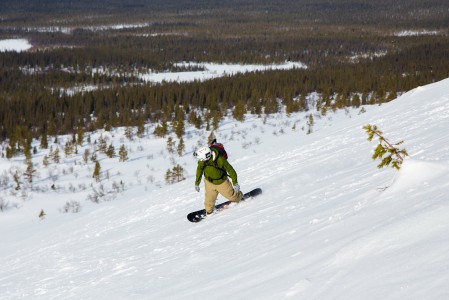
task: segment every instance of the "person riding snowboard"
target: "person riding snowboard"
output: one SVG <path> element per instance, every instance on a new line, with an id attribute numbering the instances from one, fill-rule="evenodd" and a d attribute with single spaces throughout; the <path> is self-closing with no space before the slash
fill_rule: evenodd
<path id="1" fill-rule="evenodd" d="M 224 197 L 233 202 L 238 202 L 242 199 L 243 195 L 240 189 L 237 179 L 237 173 L 225 157 L 221 156 L 216 148 L 203 147 L 194 152 L 194 156 L 198 159 L 198 163 L 196 175 L 195 189 L 198 193 L 200 190 L 199 184 L 200 185 L 203 174 L 205 178 L 204 182 L 205 190 L 205 202 L 204 202 L 206 213 L 209 214 L 213 213 L 218 194 L 220 194 Z M 228 176 L 231 178 L 233 184 L 229 181 Z"/>

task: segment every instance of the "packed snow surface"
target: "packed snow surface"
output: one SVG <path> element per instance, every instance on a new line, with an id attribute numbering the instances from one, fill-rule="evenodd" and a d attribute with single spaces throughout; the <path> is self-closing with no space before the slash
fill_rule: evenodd
<path id="1" fill-rule="evenodd" d="M 225 144 L 231 163 L 238 172 L 240 186 L 245 192 L 259 186 L 263 191 L 262 195 L 233 206 L 196 224 L 187 221 L 186 214 L 202 207 L 204 188 L 198 194 L 194 189 L 195 162 L 191 150 L 205 143 L 210 132 L 188 126 L 185 136 L 186 150 L 182 157 L 167 152 L 166 140 L 152 136 L 154 125 L 150 126 L 145 137 L 131 141 L 124 137 L 124 128 L 91 134 L 92 142 L 102 135 L 117 147 L 123 142 L 131 151 L 127 163 L 99 155 L 102 171 L 101 184 L 92 179 L 93 163 L 82 163 L 82 152 L 92 146 L 85 141 L 78 154 L 44 168 L 41 162 L 46 150 L 39 149 L 34 158 L 40 174 L 33 184 L 35 189 L 25 194 L 14 191 L 13 183 L 1 190 L 0 197 L 11 204 L 0 216 L 1 237 L 0 258 L 0 299 L 342 299 L 347 300 L 374 299 L 449 299 L 449 83 L 449 79 L 407 92 L 387 105 L 365 107 L 366 113 L 359 113 L 360 109 L 342 110 L 319 117 L 315 111 L 312 134 L 306 134 L 309 112 L 290 115 L 276 114 L 266 118 L 248 115 L 244 123 L 225 118 L 216 133 L 217 139 Z M 376 124 L 392 142 L 405 141 L 402 145 L 409 153 L 400 171 L 376 168 L 377 163 L 370 158 L 377 143 L 368 141 L 362 125 Z M 164 180 L 165 171 L 173 166 L 174 160 L 186 170 L 186 180 L 169 186 Z M 86 199 L 92 188 L 110 190 L 113 182 L 124 182 L 125 189 L 116 193 L 108 192 L 97 205 Z M 11 168 L 23 168 L 23 157 L 9 160 L 1 158 L 0 171 L 8 173 Z M 62 214 L 61 209 L 67 201 L 80 202 L 81 212 Z M 42 220 L 37 217 L 42 208 L 47 215 Z M 70 138 L 59 137 L 60 144 Z"/>
<path id="2" fill-rule="evenodd" d="M 19 52 L 25 51 L 31 48 L 33 46 L 25 39 L 7 39 L 5 40 L 0 40 L 0 52 L 12 51 Z"/>

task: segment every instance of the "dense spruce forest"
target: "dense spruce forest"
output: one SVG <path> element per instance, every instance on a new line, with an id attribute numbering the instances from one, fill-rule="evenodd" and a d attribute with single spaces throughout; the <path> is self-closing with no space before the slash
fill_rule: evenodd
<path id="1" fill-rule="evenodd" d="M 310 93 L 319 93 L 320 99 L 314 108 L 322 111 L 366 104 L 379 104 L 394 99 L 398 94 L 449 76 L 449 4 L 442 0 L 400 0 L 396 1 L 340 0 L 259 1 L 243 0 L 221 1 L 164 0 L 150 1 L 104 0 L 100 1 L 28 0 L 16 1 L 4 0 L 0 9 L 0 39 L 26 38 L 34 47 L 24 52 L 0 52 L 0 140 L 9 158 L 27 148 L 31 139 L 118 126 L 141 126 L 149 122 L 190 122 L 198 126 L 213 122 L 231 111 L 237 119 L 247 111 L 260 115 L 278 112 L 280 100 L 288 113 L 310 109 L 307 97 Z M 306 63 L 307 69 L 298 69 L 248 73 L 200 82 L 154 84 L 144 81 L 137 75 L 150 71 L 184 71 L 176 63 L 183 61 L 249 64 L 269 64 L 290 61 Z M 96 86 L 90 91 L 68 93 L 69 88 Z"/>

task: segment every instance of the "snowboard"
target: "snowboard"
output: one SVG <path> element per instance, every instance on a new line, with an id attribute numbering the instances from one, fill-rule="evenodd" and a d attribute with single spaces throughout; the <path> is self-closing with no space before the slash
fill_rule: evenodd
<path id="1" fill-rule="evenodd" d="M 206 217 L 206 209 L 202 209 L 197 211 L 192 212 L 187 215 L 187 219 L 191 222 L 199 222 Z M 245 201 L 244 200 L 249 198 L 254 197 L 262 193 L 262 189 L 258 188 L 244 194 L 241 201 Z M 232 203 L 231 201 L 227 201 L 222 203 L 215 206 L 215 213 L 220 211 L 227 207 L 228 205 Z"/>

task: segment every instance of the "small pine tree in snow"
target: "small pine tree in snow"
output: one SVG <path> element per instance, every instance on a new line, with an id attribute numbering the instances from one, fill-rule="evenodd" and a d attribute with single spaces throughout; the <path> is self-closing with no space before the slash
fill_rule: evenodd
<path id="1" fill-rule="evenodd" d="M 167 142 L 167 151 L 171 154 L 173 154 L 175 151 L 174 152 L 175 142 L 172 137 L 168 137 Z"/>
<path id="2" fill-rule="evenodd" d="M 405 149 L 399 149 L 398 146 L 402 144 L 403 141 L 393 144 L 383 137 L 383 133 L 378 129 L 376 125 L 372 125 L 368 124 L 362 128 L 367 132 L 368 136 L 368 141 L 372 141 L 375 135 L 379 138 L 379 143 L 374 152 L 373 157 L 372 155 L 373 160 L 381 159 L 381 163 L 376 167 L 381 168 L 391 165 L 395 169 L 399 170 L 403 162 L 404 157 L 409 155 L 408 154 Z"/>
<path id="3" fill-rule="evenodd" d="M 78 126 L 77 135 L 77 144 L 80 146 L 82 146 L 83 142 L 84 134 L 84 129 L 80 126 L 79 128 Z"/>
<path id="4" fill-rule="evenodd" d="M 168 133 L 168 126 L 166 121 L 164 120 L 163 119 L 162 124 L 157 125 L 154 131 L 154 135 L 158 137 L 165 137 Z"/>
<path id="5" fill-rule="evenodd" d="M 126 162 L 124 161 L 128 160 L 128 152 L 124 144 L 123 143 L 120 147 L 119 152 L 119 161 L 122 162 Z"/>
<path id="6" fill-rule="evenodd" d="M 48 147 L 48 138 L 47 133 L 45 130 L 42 134 L 40 146 L 41 149 L 47 149 Z"/>
<path id="7" fill-rule="evenodd" d="M 127 126 L 129 127 L 126 127 L 125 131 L 125 135 L 127 139 L 132 140 L 133 140 L 134 135 L 134 131 L 132 127 L 131 126 Z"/>
<path id="8" fill-rule="evenodd" d="M 172 184 L 178 182 L 179 182 L 185 179 L 184 172 L 184 170 L 181 165 L 178 164 L 170 170 L 171 169 L 168 169 L 165 176 L 165 180 L 168 184 Z"/>
<path id="9" fill-rule="evenodd" d="M 97 156 L 96 151 L 97 151 L 94 147 L 94 149 L 90 157 L 90 158 L 92 162 L 96 162 L 97 160 Z"/>
<path id="10" fill-rule="evenodd" d="M 185 179 L 184 174 L 184 170 L 181 165 L 177 164 L 173 169 L 173 177 L 175 181 L 175 182 L 179 182 Z"/>
<path id="11" fill-rule="evenodd" d="M 242 122 L 245 120 L 246 106 L 244 101 L 242 100 L 238 100 L 237 103 L 236 103 L 232 113 L 233 117 L 238 121 Z"/>
<path id="12" fill-rule="evenodd" d="M 180 157 L 182 156 L 185 149 L 185 144 L 182 137 L 181 138 L 178 144 L 177 151 L 177 152 Z"/>
<path id="13" fill-rule="evenodd" d="M 172 184 L 173 182 L 173 175 L 171 170 L 169 169 L 167 169 L 165 176 L 165 180 L 168 184 Z"/>
<path id="14" fill-rule="evenodd" d="M 32 159 L 27 159 L 26 162 L 27 168 L 25 172 L 24 173 L 24 177 L 29 181 L 27 182 L 32 183 L 34 174 L 36 173 L 36 169 L 34 169 L 33 164 L 31 160 Z"/>
<path id="15" fill-rule="evenodd" d="M 95 166 L 93 174 L 93 178 L 98 182 L 100 181 L 100 173 L 101 167 L 98 161 L 95 164 Z"/>
<path id="16" fill-rule="evenodd" d="M 66 157 L 70 157 L 73 153 L 74 151 L 73 142 L 69 141 L 68 141 L 65 146 L 64 152 Z"/>
<path id="17" fill-rule="evenodd" d="M 55 162 L 53 163 L 59 164 L 60 162 L 60 156 L 59 147 L 57 147 L 55 151 L 52 154 L 52 160 Z"/>
<path id="18" fill-rule="evenodd" d="M 115 149 L 112 144 L 110 144 L 107 149 L 106 151 L 106 155 L 110 158 L 113 158 L 115 155 Z"/>
<path id="19" fill-rule="evenodd" d="M 101 153 L 106 153 L 107 150 L 107 146 L 106 139 L 102 136 L 101 135 L 98 141 L 98 151 Z"/>

